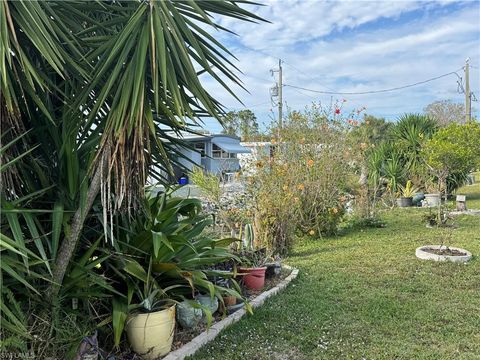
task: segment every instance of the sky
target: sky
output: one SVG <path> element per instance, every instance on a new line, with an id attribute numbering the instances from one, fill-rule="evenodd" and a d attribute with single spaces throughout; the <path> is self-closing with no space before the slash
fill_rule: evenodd
<path id="1" fill-rule="evenodd" d="M 470 79 L 471 89 L 480 101 L 480 1 L 393 1 L 256 0 L 264 6 L 250 5 L 244 7 L 271 22 L 254 24 L 227 18 L 217 18 L 219 23 L 236 33 L 235 35 L 219 31 L 212 32 L 238 59 L 235 64 L 242 71 L 239 76 L 248 92 L 232 85 L 243 105 L 207 76 L 202 79 L 205 86 L 229 110 L 251 109 L 255 113 L 263 129 L 277 119 L 277 110 L 270 98 L 270 89 L 278 79 L 277 72 L 272 76 L 270 70 L 278 68 L 278 58 L 283 60 L 283 87 L 284 109 L 301 110 L 314 101 L 327 105 L 333 101 L 345 99 L 344 108 L 345 112 L 366 106 L 366 113 L 393 121 L 403 113 L 420 112 L 430 103 L 439 100 L 465 101 L 465 95 L 458 91 L 458 77 L 454 74 L 417 86 L 397 91 L 364 95 L 328 95 L 292 88 L 287 85 L 322 91 L 349 92 L 373 91 L 408 85 L 455 71 L 464 80 L 464 67 L 466 58 L 470 58 Z M 222 128 L 215 120 L 207 120 L 204 127 L 213 132 L 219 132 Z M 480 117 L 480 102 L 473 102 L 475 116 Z"/>

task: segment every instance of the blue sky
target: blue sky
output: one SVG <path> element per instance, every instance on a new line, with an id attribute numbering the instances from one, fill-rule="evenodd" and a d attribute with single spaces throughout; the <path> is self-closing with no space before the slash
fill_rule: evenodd
<path id="1" fill-rule="evenodd" d="M 231 50 L 239 60 L 237 65 L 243 73 L 240 77 L 249 92 L 237 88 L 236 92 L 243 103 L 244 107 L 211 79 L 204 78 L 205 85 L 227 108 L 238 110 L 249 107 L 265 127 L 276 117 L 276 111 L 270 101 L 269 89 L 276 83 L 269 70 L 277 67 L 279 57 L 284 61 L 284 83 L 310 89 L 344 92 L 358 92 L 390 88 L 413 83 L 454 71 L 463 77 L 463 66 L 468 56 L 472 65 L 470 80 L 472 90 L 480 100 L 480 1 L 361 1 L 279 0 L 258 0 L 266 6 L 249 6 L 249 9 L 272 23 L 249 24 L 233 19 L 218 18 L 219 23 L 234 31 L 238 36 L 215 31 L 215 36 Z M 366 106 L 367 113 L 393 120 L 405 112 L 422 112 L 426 105 L 434 101 L 448 99 L 458 102 L 464 102 L 464 95 L 457 92 L 457 77 L 452 75 L 429 83 L 399 91 L 370 95 L 325 95 L 284 87 L 284 104 L 291 109 L 302 109 L 313 101 L 329 104 L 333 100 L 346 98 L 345 110 Z M 214 132 L 222 130 L 215 121 L 206 121 L 206 128 Z M 480 109 L 480 102 L 473 102 L 474 108 Z M 480 113 L 477 109 L 475 115 L 480 118 Z"/>

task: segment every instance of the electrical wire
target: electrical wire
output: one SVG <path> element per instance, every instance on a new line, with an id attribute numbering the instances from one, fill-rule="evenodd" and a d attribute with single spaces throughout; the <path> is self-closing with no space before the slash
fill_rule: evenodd
<path id="1" fill-rule="evenodd" d="M 451 75 L 455 75 L 460 78 L 456 71 L 462 70 L 457 68 L 457 70 L 435 77 L 429 79 L 406 85 L 392 88 L 377 90 L 368 91 L 360 92 L 340 92 L 328 91 L 316 90 L 302 87 L 293 85 L 286 84 L 282 85 L 285 87 L 289 87 L 301 90 L 323 94 L 336 95 L 360 95 L 381 93 L 395 91 L 416 86 L 423 84 L 443 78 Z"/>

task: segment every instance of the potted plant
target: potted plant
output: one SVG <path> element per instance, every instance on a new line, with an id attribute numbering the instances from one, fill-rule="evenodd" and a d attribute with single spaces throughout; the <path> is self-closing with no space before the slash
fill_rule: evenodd
<path id="1" fill-rule="evenodd" d="M 165 354 L 170 350 L 175 322 L 176 303 L 189 299 L 190 305 L 206 311 L 209 324 L 211 321 L 211 313 L 205 306 L 192 300 L 197 293 L 207 293 L 218 300 L 225 293 L 241 298 L 240 293 L 234 289 L 226 289 L 212 282 L 212 278 L 235 277 L 233 273 L 211 270 L 215 265 L 240 260 L 229 251 L 228 246 L 236 239 L 213 239 L 203 234 L 203 230 L 212 223 L 211 217 L 201 214 L 201 201 L 195 199 L 170 197 L 169 193 L 163 193 L 147 199 L 148 203 L 134 221 L 125 218 L 119 218 L 120 227 L 114 240 L 116 246 L 105 263 L 106 272 L 121 277 L 124 281 L 115 283 L 112 302 L 113 306 L 112 317 L 115 345 L 119 345 L 124 329 L 135 352 L 142 354 L 148 351 L 147 358 L 156 358 Z M 149 331 L 162 331 L 163 336 L 157 332 L 153 333 Z M 181 305 L 182 313 L 186 306 Z M 199 312 L 194 310 L 194 317 Z M 246 304 L 248 311 L 252 309 Z"/>
<path id="2" fill-rule="evenodd" d="M 235 305 L 237 302 L 237 296 L 228 292 L 225 292 L 222 297 L 222 306 L 223 310 L 229 306 Z M 220 279 L 216 279 L 215 282 L 216 285 L 219 285 L 226 289 L 229 289 L 238 287 L 238 285 L 233 279 L 227 278 L 222 278 Z M 229 271 L 228 273 L 233 273 Z"/>
<path id="3" fill-rule="evenodd" d="M 242 280 L 244 285 L 247 289 L 254 290 L 258 291 L 264 288 L 265 281 L 265 277 L 267 266 L 265 266 L 267 261 L 266 250 L 265 248 L 251 251 L 243 251 L 240 256 L 241 256 L 241 260 L 242 266 L 239 267 L 239 273 L 244 275 Z"/>
<path id="4" fill-rule="evenodd" d="M 441 203 L 441 194 L 439 193 L 428 193 L 430 194 L 425 194 L 425 198 L 424 200 L 427 206 L 430 207 L 438 207 Z"/>
<path id="5" fill-rule="evenodd" d="M 129 271 L 136 271 L 136 277 L 144 279 L 143 286 L 136 281 L 129 281 L 129 293 L 135 292 L 136 297 L 141 301 L 137 304 L 130 304 L 128 307 L 129 314 L 126 323 L 127 338 L 134 351 L 145 359 L 152 360 L 165 355 L 171 351 L 172 344 L 175 325 L 175 303 L 169 299 L 164 298 L 165 290 L 160 288 L 156 280 L 152 275 L 152 262 L 150 261 L 148 273 L 144 273 L 143 269 L 138 268 L 134 270 L 133 266 L 130 266 Z"/>
<path id="6" fill-rule="evenodd" d="M 239 273 L 242 274 L 242 280 L 245 287 L 251 290 L 262 290 L 264 286 L 266 269 L 267 269 L 266 262 L 267 262 L 266 249 L 262 249 L 254 250 L 254 241 L 255 237 L 252 223 L 244 226 L 243 238 L 241 244 L 240 253 L 241 265 L 239 268 Z"/>
<path id="7" fill-rule="evenodd" d="M 128 340 L 133 349 L 137 354 L 141 354 L 144 359 L 153 360 L 168 354 L 171 350 L 175 325 L 175 307 L 174 305 L 161 310 L 154 311 L 155 308 L 152 308 L 152 312 L 138 313 L 131 316 L 127 323 L 126 327 Z"/>
<path id="8" fill-rule="evenodd" d="M 408 180 L 405 186 L 399 185 L 401 197 L 397 198 L 397 205 L 400 207 L 409 207 L 413 205 L 413 196 L 418 192 L 418 188 L 414 188 L 411 180 Z"/>

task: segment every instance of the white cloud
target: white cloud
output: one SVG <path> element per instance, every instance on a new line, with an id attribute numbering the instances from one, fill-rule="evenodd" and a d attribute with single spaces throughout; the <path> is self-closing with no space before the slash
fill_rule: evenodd
<path id="1" fill-rule="evenodd" d="M 466 2 L 453 7 L 448 5 L 452 2 L 398 1 L 370 2 L 360 1 L 318 1 L 270 0 L 267 7 L 255 8 L 258 14 L 270 20 L 273 24 L 247 24 L 232 20 L 222 19 L 222 24 L 234 30 L 240 36 L 236 37 L 222 35 L 222 41 L 227 43 L 239 59 L 239 66 L 245 75 L 241 77 L 251 94 L 239 91 L 239 96 L 247 106 L 269 102 L 268 88 L 274 83 L 268 71 L 277 65 L 277 57 L 284 59 L 285 83 L 319 90 L 363 91 L 394 87 L 430 78 L 460 68 L 468 55 L 476 66 L 480 66 L 480 2 Z M 464 96 L 457 93 L 456 78 L 452 76 L 404 91 L 365 96 L 348 96 L 348 104 L 353 107 L 366 105 L 370 113 L 386 116 L 412 111 L 419 112 L 431 101 L 448 98 L 462 102 Z M 330 97 L 285 88 L 285 99 L 292 108 L 302 108 L 314 99 L 330 102 Z M 207 86 L 225 105 L 236 108 L 242 107 L 217 86 L 206 78 Z M 472 69 L 472 89 L 480 99 L 479 72 Z M 253 108 L 264 121 L 271 106 L 266 104 Z"/>
<path id="2" fill-rule="evenodd" d="M 258 6 L 252 9 L 258 15 L 272 23 L 258 27 L 229 18 L 221 18 L 221 24 L 231 29 L 240 35 L 240 42 L 247 47 L 254 49 L 267 49 L 273 47 L 285 47 L 301 42 L 306 42 L 317 39 L 330 34 L 335 31 L 355 28 L 381 18 L 396 18 L 406 12 L 424 7 L 429 3 L 420 1 L 330 1 L 308 0 L 270 0 L 262 2 L 267 6 Z"/>

